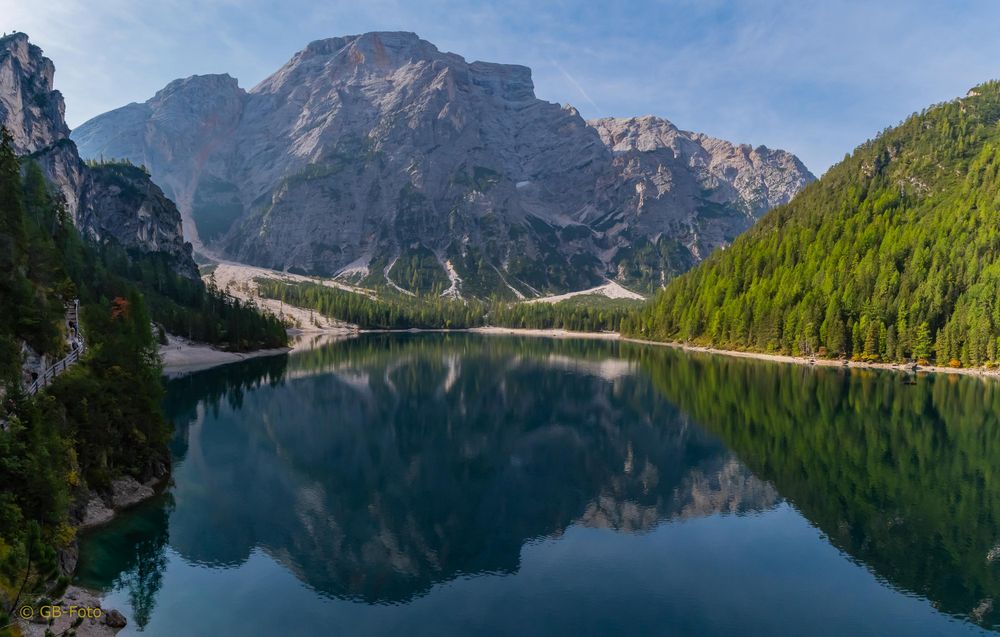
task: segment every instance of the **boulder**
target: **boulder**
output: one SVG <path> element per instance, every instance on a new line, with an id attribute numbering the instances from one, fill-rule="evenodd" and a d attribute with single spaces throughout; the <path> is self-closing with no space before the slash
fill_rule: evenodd
<path id="1" fill-rule="evenodd" d="M 107 610 L 103 615 L 103 623 L 111 628 L 118 629 L 124 628 L 127 624 L 127 621 L 124 615 L 116 609 Z"/>
<path id="2" fill-rule="evenodd" d="M 155 490 L 149 485 L 140 483 L 134 478 L 130 476 L 126 476 L 112 481 L 111 490 L 111 499 L 112 505 L 115 510 L 119 510 L 133 506 L 153 496 Z"/>
<path id="3" fill-rule="evenodd" d="M 104 500 L 96 493 L 92 493 L 84 509 L 83 517 L 79 525 L 80 530 L 101 525 L 111 520 L 114 516 L 114 510 L 106 504 Z"/>

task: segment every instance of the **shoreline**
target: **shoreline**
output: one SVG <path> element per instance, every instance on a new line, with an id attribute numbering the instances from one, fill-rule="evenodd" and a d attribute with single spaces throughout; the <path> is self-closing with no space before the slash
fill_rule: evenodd
<path id="1" fill-rule="evenodd" d="M 278 355 L 291 351 L 291 347 L 276 348 L 246 352 L 230 352 L 215 348 L 206 344 L 195 342 L 168 334 L 168 344 L 160 346 L 159 354 L 162 365 L 162 372 L 164 376 L 171 378 L 214 367 L 258 357 Z"/>
<path id="2" fill-rule="evenodd" d="M 160 346 L 158 351 L 162 366 L 162 375 L 168 378 L 174 378 L 209 369 L 254 358 L 275 356 L 313 348 L 323 344 L 351 336 L 357 332 L 353 330 L 338 327 L 318 330 L 289 330 L 289 345 L 285 347 L 255 350 L 244 352 L 229 352 L 206 344 L 167 334 L 168 344 Z"/>
<path id="3" fill-rule="evenodd" d="M 488 326 L 467 329 L 462 331 L 479 334 L 490 335 L 507 335 L 528 336 L 548 338 L 577 338 L 597 340 L 610 340 L 614 341 L 625 340 L 618 332 L 579 332 L 561 329 L 513 328 Z"/>
<path id="4" fill-rule="evenodd" d="M 982 367 L 956 368 L 933 365 L 918 365 L 911 369 L 908 363 L 884 363 L 853 361 L 838 359 L 811 358 L 786 355 L 733 350 L 691 345 L 670 341 L 653 341 L 619 336 L 619 341 L 647 345 L 652 345 L 669 347 L 687 352 L 704 353 L 739 358 L 745 358 L 780 363 L 814 366 L 856 369 L 866 369 L 913 373 L 928 373 L 951 374 L 984 377 L 1000 377 L 1000 369 L 989 369 Z"/>
<path id="5" fill-rule="evenodd" d="M 1000 378 L 1000 368 L 970 367 L 955 368 L 936 365 L 921 365 L 911 368 L 911 364 L 853 361 L 842 359 L 815 358 L 747 351 L 733 350 L 685 344 L 673 341 L 655 341 L 622 336 L 619 332 L 580 332 L 562 329 L 515 328 L 487 326 L 483 327 L 452 329 L 425 329 L 413 328 L 405 330 L 359 330 L 358 334 L 377 333 L 468 333 L 486 335 L 502 335 L 565 339 L 570 338 L 615 341 L 654 346 L 667 347 L 684 351 L 799 365 L 840 368 L 881 370 L 908 373 L 931 373 Z"/>
<path id="6" fill-rule="evenodd" d="M 955 368 L 936 365 L 919 365 L 911 369 L 909 364 L 854 361 L 839 359 L 812 358 L 778 354 L 724 349 L 705 346 L 688 345 L 672 341 L 655 341 L 622 336 L 619 332 L 580 332 L 562 329 L 514 328 L 489 326 L 483 327 L 452 329 L 365 330 L 358 333 L 455 333 L 462 332 L 487 335 L 502 335 L 550 338 L 571 338 L 616 341 L 645 345 L 667 347 L 684 351 L 799 365 L 855 369 L 866 369 L 913 373 L 931 373 L 1000 378 L 1000 368 L 970 367 Z"/>
<path id="7" fill-rule="evenodd" d="M 113 637 L 126 627 L 128 622 L 124 614 L 116 608 L 104 608 L 103 603 L 106 592 L 86 587 L 77 583 L 76 578 L 80 555 L 80 538 L 112 523 L 131 510 L 163 493 L 170 486 L 172 467 L 166 463 L 162 473 L 142 482 L 130 476 L 122 476 L 112 481 L 110 489 L 104 492 L 89 489 L 81 494 L 82 498 L 73 507 L 80 519 L 73 523 L 75 535 L 70 545 L 57 552 L 57 571 L 70 578 L 63 592 L 54 598 L 52 604 L 63 609 L 63 614 L 52 618 L 51 622 L 38 623 L 37 619 L 15 618 L 22 637 L 43 637 L 54 634 L 60 635 L 72 632 L 80 637 Z M 74 624 L 74 616 L 66 611 L 73 606 L 101 610 L 99 615 L 87 618 L 78 625 Z"/>
<path id="8" fill-rule="evenodd" d="M 621 340 L 621 336 L 615 332 L 578 332 L 562 329 L 514 328 L 483 326 L 485 327 L 462 328 L 418 328 L 396 329 L 359 329 L 354 334 L 406 334 L 439 333 L 446 334 L 469 333 L 485 335 L 500 335 L 523 336 L 550 338 L 576 338 L 602 340 Z"/>
<path id="9" fill-rule="evenodd" d="M 814 358 L 690 345 L 672 341 L 655 341 L 622 336 L 619 332 L 580 332 L 563 329 L 515 328 L 492 326 L 450 329 L 442 328 L 376 329 L 361 329 L 339 326 L 330 328 L 305 330 L 299 329 L 288 330 L 292 343 L 287 347 L 236 353 L 220 350 L 208 345 L 189 341 L 168 334 L 169 344 L 160 348 L 164 377 L 173 378 L 208 369 L 253 358 L 278 355 L 311 349 L 330 343 L 365 334 L 469 333 L 490 336 L 516 336 L 546 338 L 604 340 L 674 348 L 682 351 L 809 366 L 879 370 L 909 373 L 928 373 L 949 374 L 984 377 L 1000 377 L 1000 368 L 969 367 L 957 368 L 934 365 L 921 365 L 911 369 L 910 364 L 866 362 L 837 359 Z"/>
<path id="10" fill-rule="evenodd" d="M 683 351 L 759 360 L 777 363 L 840 368 L 881 370 L 908 373 L 931 373 L 1000 378 L 1000 368 L 970 367 L 956 368 L 934 365 L 919 365 L 911 369 L 910 364 L 853 361 L 838 359 L 812 358 L 787 355 L 724 349 L 704 346 L 688 345 L 672 341 L 656 341 L 626 337 L 617 332 L 577 332 L 561 329 L 537 329 L 523 328 L 481 327 L 462 330 L 450 330 L 493 335 L 513 335 L 555 338 L 577 338 L 607 340 L 673 348 Z"/>

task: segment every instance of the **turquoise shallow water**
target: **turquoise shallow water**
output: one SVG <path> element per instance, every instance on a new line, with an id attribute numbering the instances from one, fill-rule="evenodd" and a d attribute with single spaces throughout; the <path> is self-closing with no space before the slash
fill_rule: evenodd
<path id="1" fill-rule="evenodd" d="M 83 539 L 79 583 L 106 591 L 106 605 L 122 609 L 130 621 L 124 634 L 145 635 L 951 635 L 988 633 L 1000 615 L 1000 487 L 992 475 L 1000 463 L 1000 385 L 975 378 L 920 377 L 772 364 L 609 342 L 450 335 L 383 335 L 363 337 L 298 355 L 252 360 L 171 381 L 165 406 L 176 427 L 173 484 L 167 492 Z"/>

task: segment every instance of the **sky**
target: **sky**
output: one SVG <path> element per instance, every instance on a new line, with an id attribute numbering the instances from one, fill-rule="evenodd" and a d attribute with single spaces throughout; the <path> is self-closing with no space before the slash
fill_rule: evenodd
<path id="1" fill-rule="evenodd" d="M 869 0 L 864 2 L 795 0 L 646 0 L 607 2 L 440 0 L 321 0 L 0 0 L 0 31 L 24 30 L 56 64 L 55 85 L 66 98 L 68 124 L 73 127 L 96 115 L 134 101 L 143 102 L 171 80 L 196 74 L 229 72 L 247 89 L 268 76 L 311 40 L 378 30 L 411 30 L 440 48 L 472 59 L 531 66 L 538 98 L 576 106 L 584 117 L 659 115 L 684 128 L 733 141 L 794 151 L 817 176 L 865 140 L 926 106 L 961 96 L 977 83 L 1000 77 L 1000 1 Z"/>

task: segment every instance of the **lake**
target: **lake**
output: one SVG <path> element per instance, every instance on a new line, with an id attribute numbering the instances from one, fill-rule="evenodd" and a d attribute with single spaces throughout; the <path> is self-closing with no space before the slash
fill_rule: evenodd
<path id="1" fill-rule="evenodd" d="M 170 381 L 165 410 L 175 424 L 173 484 L 164 493 L 82 539 L 78 583 L 107 592 L 105 606 L 121 609 L 130 621 L 124 635 L 174 636 L 353 635 L 962 635 L 990 633 L 1000 622 L 1000 429 L 1000 383 L 987 379 L 789 365 L 617 342 L 449 334 L 369 335 L 293 355 L 254 359 Z"/>

